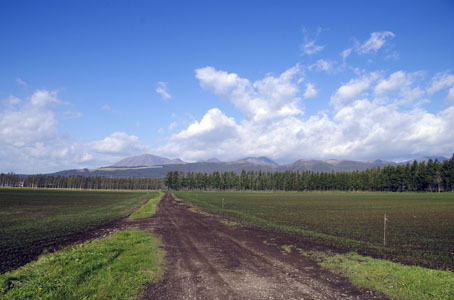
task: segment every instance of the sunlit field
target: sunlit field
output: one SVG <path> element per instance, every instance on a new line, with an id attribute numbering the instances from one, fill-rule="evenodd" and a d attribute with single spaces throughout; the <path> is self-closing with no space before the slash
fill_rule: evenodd
<path id="1" fill-rule="evenodd" d="M 68 240 L 76 233 L 83 233 L 114 220 L 128 215 L 138 208 L 147 200 L 159 194 L 152 192 L 126 192 L 51 190 L 23 189 L 0 189 L 0 254 L 0 273 L 19 265 L 28 257 L 32 258 L 40 254 L 43 249 L 52 249 Z"/>
<path id="2" fill-rule="evenodd" d="M 269 192 L 175 192 L 178 197 L 211 211 L 231 217 L 246 224 L 293 235 L 327 246 L 400 261 L 406 263 L 453 270 L 454 266 L 454 193 L 414 193 L 328 192 L 285 193 Z M 389 220 L 386 224 L 386 245 L 384 245 L 384 216 L 385 212 Z"/>

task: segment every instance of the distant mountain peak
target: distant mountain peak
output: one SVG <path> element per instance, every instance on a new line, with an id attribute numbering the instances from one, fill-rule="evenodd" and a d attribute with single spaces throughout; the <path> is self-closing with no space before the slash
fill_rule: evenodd
<path id="1" fill-rule="evenodd" d="M 216 158 L 211 158 L 207 160 L 201 160 L 197 162 L 202 162 L 217 163 L 222 163 L 222 161 Z"/>
<path id="2" fill-rule="evenodd" d="M 140 167 L 165 165 L 174 164 L 185 164 L 185 162 L 178 158 L 174 159 L 171 159 L 150 154 L 144 154 L 130 157 L 123 159 L 112 165 L 112 167 Z"/>
<path id="3" fill-rule="evenodd" d="M 263 156 L 259 157 L 248 157 L 238 160 L 241 161 L 242 161 L 260 165 L 267 165 L 278 166 L 278 164 L 267 157 Z"/>

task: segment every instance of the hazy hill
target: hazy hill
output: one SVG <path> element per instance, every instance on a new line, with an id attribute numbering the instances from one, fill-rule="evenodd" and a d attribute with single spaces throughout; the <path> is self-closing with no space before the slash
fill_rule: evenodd
<path id="1" fill-rule="evenodd" d="M 243 162 L 255 164 L 260 165 L 277 166 L 279 165 L 267 157 L 261 156 L 263 157 L 249 157 L 239 160 L 235 162 Z"/>
<path id="2" fill-rule="evenodd" d="M 288 170 L 297 171 L 315 171 L 320 172 L 364 170 L 369 168 L 382 167 L 388 165 L 394 165 L 397 163 L 380 160 L 375 160 L 370 162 L 366 162 L 349 160 L 299 160 L 291 164 L 279 165 L 267 157 L 249 157 L 235 161 L 226 162 L 222 162 L 217 159 L 213 159 L 192 163 L 186 163 L 179 159 L 171 159 L 147 154 L 126 158 L 116 163 L 110 167 L 95 169 L 64 170 L 50 175 L 57 175 L 68 176 L 72 175 L 95 176 L 124 177 L 143 177 L 162 178 L 170 171 L 195 172 L 204 172 L 208 173 L 216 171 L 221 172 L 232 172 L 239 173 L 243 170 L 248 171 L 284 171 Z"/>
<path id="3" fill-rule="evenodd" d="M 131 167 L 154 166 L 158 166 L 172 164 L 185 164 L 185 162 L 179 159 L 171 159 L 154 155 L 148 154 L 141 155 L 130 157 L 123 159 L 112 165 L 112 167 Z"/>
<path id="4" fill-rule="evenodd" d="M 223 162 L 216 158 L 210 158 L 212 159 L 197 161 L 201 163 L 206 162 L 215 163 L 219 163 Z"/>

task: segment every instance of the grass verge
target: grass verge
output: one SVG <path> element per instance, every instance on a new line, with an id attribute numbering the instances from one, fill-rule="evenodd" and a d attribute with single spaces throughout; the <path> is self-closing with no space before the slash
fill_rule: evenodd
<path id="1" fill-rule="evenodd" d="M 364 288 L 368 288 L 383 293 L 389 297 L 396 299 L 429 300 L 435 299 L 442 300 L 454 299 L 454 273 L 449 271 L 435 270 L 417 266 L 408 266 L 381 259 L 377 259 L 359 255 L 353 252 L 342 254 L 336 254 L 324 252 L 314 252 L 309 255 L 314 257 L 320 265 L 336 273 L 347 277 L 356 286 Z"/>
<path id="2" fill-rule="evenodd" d="M 164 252 L 159 246 L 159 240 L 148 233 L 137 231 L 120 231 L 108 237 L 83 244 L 68 247 L 55 253 L 42 255 L 38 260 L 30 263 L 14 271 L 0 275 L 0 299 L 133 299 L 139 296 L 148 283 L 159 281 L 163 274 Z"/>
<path id="3" fill-rule="evenodd" d="M 158 191 L 159 194 L 155 197 L 151 199 L 145 204 L 129 216 L 129 219 L 136 219 L 145 218 L 153 216 L 156 210 L 156 206 L 157 204 L 165 194 L 161 191 Z"/>

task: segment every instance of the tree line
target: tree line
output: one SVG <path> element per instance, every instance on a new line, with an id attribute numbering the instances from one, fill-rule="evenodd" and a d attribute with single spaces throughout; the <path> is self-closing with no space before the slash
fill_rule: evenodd
<path id="1" fill-rule="evenodd" d="M 126 190 L 151 190 L 162 189 L 162 179 L 148 178 L 112 178 L 100 176 L 79 176 L 81 175 L 67 177 L 63 176 L 35 175 L 30 175 L 22 178 L 18 175 L 11 173 L 6 174 L 2 173 L 0 175 L 0 186 L 7 187 L 20 187 L 43 188 L 57 188 L 80 189 L 87 189 Z"/>
<path id="2" fill-rule="evenodd" d="M 162 189 L 165 185 L 168 189 L 179 190 L 238 190 L 271 191 L 275 190 L 284 191 L 325 191 L 330 190 L 353 191 L 423 191 L 435 192 L 454 191 L 454 153 L 452 158 L 442 162 L 430 159 L 426 161 L 408 163 L 404 165 L 392 165 L 359 171 L 341 172 L 291 171 L 243 171 L 239 174 L 232 172 L 216 172 L 209 173 L 169 171 L 164 180 L 151 178 L 114 178 L 99 176 L 60 176 L 38 175 L 21 176 L 11 173 L 0 173 L 0 187 L 64 188 L 73 189 L 120 189 L 139 190 Z"/>
<path id="3" fill-rule="evenodd" d="M 359 171 L 341 172 L 290 171 L 265 172 L 261 171 L 243 171 L 239 174 L 232 172 L 218 172 L 208 173 L 169 171 L 164 180 L 164 184 L 168 189 L 179 190 L 234 190 L 271 191 L 275 190 L 282 191 L 327 191 L 331 190 L 350 191 L 422 191 L 435 192 L 454 191 L 454 153 L 452 159 L 443 161 L 433 160 L 409 163 L 402 165 L 392 165 Z"/>

